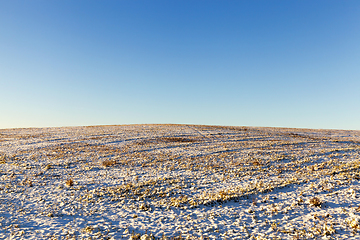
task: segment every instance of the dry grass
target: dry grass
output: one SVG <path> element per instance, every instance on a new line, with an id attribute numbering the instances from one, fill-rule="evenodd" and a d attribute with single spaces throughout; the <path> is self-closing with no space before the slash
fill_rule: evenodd
<path id="1" fill-rule="evenodd" d="M 139 221 L 141 214 L 150 214 L 156 209 L 180 211 L 190 209 L 201 209 L 212 205 L 214 209 L 229 201 L 236 202 L 247 199 L 253 208 L 264 208 L 260 212 L 251 209 L 245 213 L 260 216 L 267 220 L 300 209 L 308 211 L 324 211 L 324 201 L 328 207 L 328 201 L 318 194 L 333 194 L 340 188 L 360 179 L 360 147 L 355 140 L 331 137 L 317 136 L 320 131 L 306 130 L 232 127 L 143 125 L 122 130 L 118 126 L 100 127 L 86 127 L 87 131 L 81 130 L 81 138 L 77 138 L 76 129 L 69 130 L 66 136 L 56 144 L 53 135 L 44 133 L 32 134 L 15 134 L 12 141 L 27 140 L 34 144 L 41 138 L 46 138 L 52 143 L 37 149 L 29 148 L 21 148 L 12 154 L 0 153 L 0 163 L 12 170 L 3 174 L 3 181 L 0 187 L 6 193 L 22 191 L 22 187 L 42 188 L 53 179 L 58 179 L 67 191 L 71 190 L 77 203 L 87 206 L 105 202 L 112 206 L 126 206 L 137 214 L 131 221 Z M 290 236 L 299 239 L 308 239 L 336 233 L 329 218 L 316 217 L 313 221 L 322 222 L 304 232 L 295 228 L 289 230 L 284 227 L 289 222 L 269 223 L 263 229 L 273 229 L 276 236 L 286 238 Z M 304 195 L 289 203 L 280 203 L 266 196 L 281 189 L 302 185 Z M 357 220 L 349 218 L 346 226 L 356 232 L 360 228 Z M 95 228 L 88 226 L 83 228 L 83 232 L 90 235 L 95 234 Z M 54 207 L 53 212 L 46 212 L 47 216 L 61 216 L 61 211 Z M 146 238 L 145 234 L 133 233 L 133 239 Z M 244 237 L 252 229 L 244 227 Z M 11 141 L 11 134 L 6 134 L 6 141 Z M 16 189 L 13 185 L 17 180 L 19 184 Z M 317 208 L 306 207 L 305 201 L 310 205 Z M 18 180 L 22 175 L 25 180 Z M 81 212 L 85 215 L 93 213 Z"/>
<path id="2" fill-rule="evenodd" d="M 323 203 L 318 197 L 314 197 L 310 199 L 309 202 L 310 204 L 316 207 L 321 207 Z"/>
<path id="3" fill-rule="evenodd" d="M 110 167 L 116 165 L 116 160 L 106 160 L 102 162 L 102 166 L 106 167 Z"/>
<path id="4" fill-rule="evenodd" d="M 65 185 L 68 187 L 70 187 L 74 185 L 74 181 L 70 178 L 71 179 L 66 180 Z"/>

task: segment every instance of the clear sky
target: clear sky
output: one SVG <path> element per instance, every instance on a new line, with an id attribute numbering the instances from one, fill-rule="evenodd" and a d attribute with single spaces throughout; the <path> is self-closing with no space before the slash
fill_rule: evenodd
<path id="1" fill-rule="evenodd" d="M 262 0 L 235 1 L 217 0 L 126 0 L 108 1 L 52 0 L 18 1 L 0 1 L 0 128 L 147 123 L 180 123 L 222 125 L 315 128 L 360 129 L 360 0 L 339 1 L 322 0 Z"/>

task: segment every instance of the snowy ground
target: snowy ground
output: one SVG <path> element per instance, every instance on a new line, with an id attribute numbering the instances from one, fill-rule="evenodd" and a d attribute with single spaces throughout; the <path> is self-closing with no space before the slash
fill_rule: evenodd
<path id="1" fill-rule="evenodd" d="M 21 129 L 0 129 L 0 238 L 17 239 L 102 239 L 151 239 L 155 238 L 196 239 L 360 239 L 360 131 L 325 130 L 177 125 L 131 125 L 60 128 Z"/>

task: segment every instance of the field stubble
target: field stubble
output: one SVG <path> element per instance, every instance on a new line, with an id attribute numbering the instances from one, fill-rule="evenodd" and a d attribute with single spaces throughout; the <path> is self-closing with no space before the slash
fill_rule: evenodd
<path id="1" fill-rule="evenodd" d="M 360 177 L 360 131 L 352 131 L 212 126 L 186 125 L 129 125 L 125 126 L 107 126 L 31 129 L 12 129 L 0 130 L 0 226 L 0 238 L 28 239 L 43 238 L 64 239 L 68 238 L 147 239 L 305 239 L 324 238 L 341 239 L 358 238 L 360 227 L 359 181 Z"/>

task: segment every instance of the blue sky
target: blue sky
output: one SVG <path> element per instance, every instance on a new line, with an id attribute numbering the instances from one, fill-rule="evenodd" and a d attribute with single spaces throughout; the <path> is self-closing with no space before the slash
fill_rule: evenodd
<path id="1" fill-rule="evenodd" d="M 360 129 L 360 1 L 305 1 L 267 1 L 180 0 L 164 1 L 126 0 L 118 1 L 0 1 L 0 128 L 147 123 L 180 123 L 222 125 L 318 128 Z"/>

